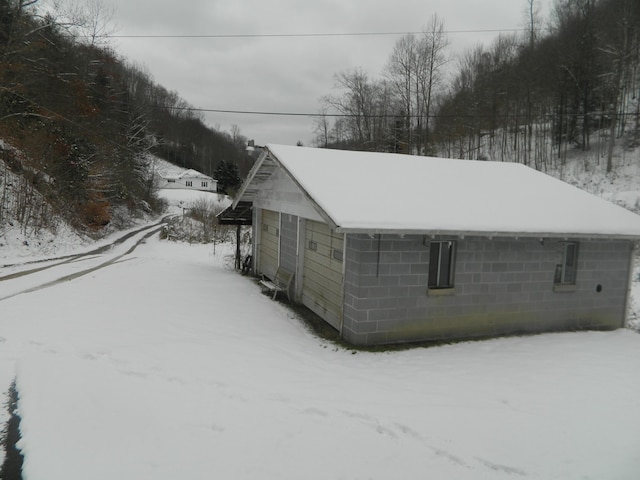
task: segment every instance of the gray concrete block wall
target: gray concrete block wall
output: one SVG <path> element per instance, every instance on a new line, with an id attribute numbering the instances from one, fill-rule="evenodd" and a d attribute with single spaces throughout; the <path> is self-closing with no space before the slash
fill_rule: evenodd
<path id="1" fill-rule="evenodd" d="M 429 249 L 431 238 L 418 235 L 409 236 L 387 235 L 371 238 L 365 235 L 348 235 L 345 256 L 345 295 L 343 337 L 354 344 L 368 344 L 448 338 L 461 338 L 507 334 L 591 328 L 616 328 L 622 325 L 625 311 L 631 244 L 624 241 L 579 241 L 576 286 L 568 291 L 554 291 L 554 274 L 556 265 L 562 262 L 564 242 L 557 240 L 470 237 L 456 239 L 455 286 L 450 295 L 433 295 L 428 291 Z"/>

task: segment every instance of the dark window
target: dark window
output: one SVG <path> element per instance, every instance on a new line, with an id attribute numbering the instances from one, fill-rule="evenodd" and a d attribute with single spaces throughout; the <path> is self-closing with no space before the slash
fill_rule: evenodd
<path id="1" fill-rule="evenodd" d="M 191 187 L 192 185 L 192 181 L 186 181 L 185 183 L 187 187 Z"/>
<path id="2" fill-rule="evenodd" d="M 313 251 L 317 251 L 317 243 L 311 240 L 308 243 L 308 248 Z"/>
<path id="3" fill-rule="evenodd" d="M 277 237 L 279 236 L 279 229 L 277 228 L 270 228 L 269 224 L 264 223 L 262 229 L 263 233 L 270 233 Z"/>
<path id="4" fill-rule="evenodd" d="M 455 256 L 455 241 L 430 242 L 430 253 L 429 270 L 428 287 L 436 289 L 439 288 L 453 288 L 453 279 Z"/>
<path id="5" fill-rule="evenodd" d="M 337 260 L 341 262 L 343 261 L 343 251 L 339 249 L 333 249 L 333 254 L 332 252 L 333 259 Z"/>
<path id="6" fill-rule="evenodd" d="M 563 257 L 562 264 L 556 266 L 555 278 L 554 280 L 556 284 L 567 285 L 575 285 L 576 282 L 577 266 L 578 244 L 574 242 L 569 242 L 564 245 Z"/>
<path id="7" fill-rule="evenodd" d="M 208 188 L 208 183 L 204 181 L 201 183 L 201 186 L 206 188 L 207 186 Z"/>

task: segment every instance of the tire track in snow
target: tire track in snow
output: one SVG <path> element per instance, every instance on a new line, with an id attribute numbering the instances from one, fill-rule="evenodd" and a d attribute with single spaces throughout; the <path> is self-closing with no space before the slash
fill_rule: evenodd
<path id="1" fill-rule="evenodd" d="M 50 265 L 0 277 L 0 281 L 14 279 L 23 276 L 36 273 L 47 269 L 94 257 L 96 254 L 103 253 L 109 250 L 114 246 L 122 243 L 136 235 L 147 230 L 148 232 L 132 244 L 125 252 L 115 256 L 95 266 L 57 278 L 53 280 L 1 297 L 0 301 L 6 300 L 19 295 L 30 293 L 52 287 L 60 284 L 64 282 L 70 281 L 109 266 L 120 261 L 124 257 L 131 254 L 137 247 L 162 229 L 168 217 L 164 217 L 162 221 L 152 225 L 144 227 L 129 233 L 109 244 L 79 255 L 73 255 L 66 257 L 64 261 Z"/>
<path id="2" fill-rule="evenodd" d="M 59 262 L 22 271 L 16 272 L 0 277 L 0 281 L 10 280 L 59 266 L 105 253 L 114 247 L 123 243 L 134 236 L 150 228 L 159 227 L 166 224 L 169 219 L 175 215 L 169 215 L 164 217 L 157 223 L 141 227 L 126 234 L 110 243 L 81 254 L 72 254 L 63 256 L 44 259 L 15 264 L 3 264 L 0 268 L 6 268 L 18 265 L 26 265 L 50 262 Z"/>

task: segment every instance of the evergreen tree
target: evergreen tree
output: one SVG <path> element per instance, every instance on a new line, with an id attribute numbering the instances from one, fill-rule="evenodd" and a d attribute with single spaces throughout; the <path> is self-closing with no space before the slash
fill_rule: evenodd
<path id="1" fill-rule="evenodd" d="M 218 183 L 218 191 L 229 195 L 233 195 L 240 185 L 241 181 L 238 168 L 236 164 L 225 160 L 223 160 L 218 166 L 215 171 L 214 176 Z"/>

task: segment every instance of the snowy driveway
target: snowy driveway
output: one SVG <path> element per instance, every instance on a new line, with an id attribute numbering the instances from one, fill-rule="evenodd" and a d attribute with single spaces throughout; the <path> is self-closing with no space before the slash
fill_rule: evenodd
<path id="1" fill-rule="evenodd" d="M 166 218 L 157 223 L 135 228 L 110 240 L 95 248 L 82 252 L 49 259 L 33 260 L 23 260 L 1 265 L 0 272 L 0 301 L 19 295 L 51 287 L 63 282 L 75 279 L 111 265 L 129 255 L 143 242 L 148 238 L 159 231 L 165 223 Z"/>
<path id="2" fill-rule="evenodd" d="M 628 330 L 594 333 L 573 333 L 504 339 L 390 353 L 353 353 L 312 336 L 291 312 L 262 294 L 256 284 L 225 267 L 225 246 L 193 246 L 161 242 L 155 236 L 136 249 L 128 260 L 46 289 L 20 295 L 0 301 L 0 391 L 5 391 L 16 375 L 20 399 L 26 480 L 187 479 L 504 479 L 508 478 L 636 480 L 640 467 L 640 335 Z"/>

